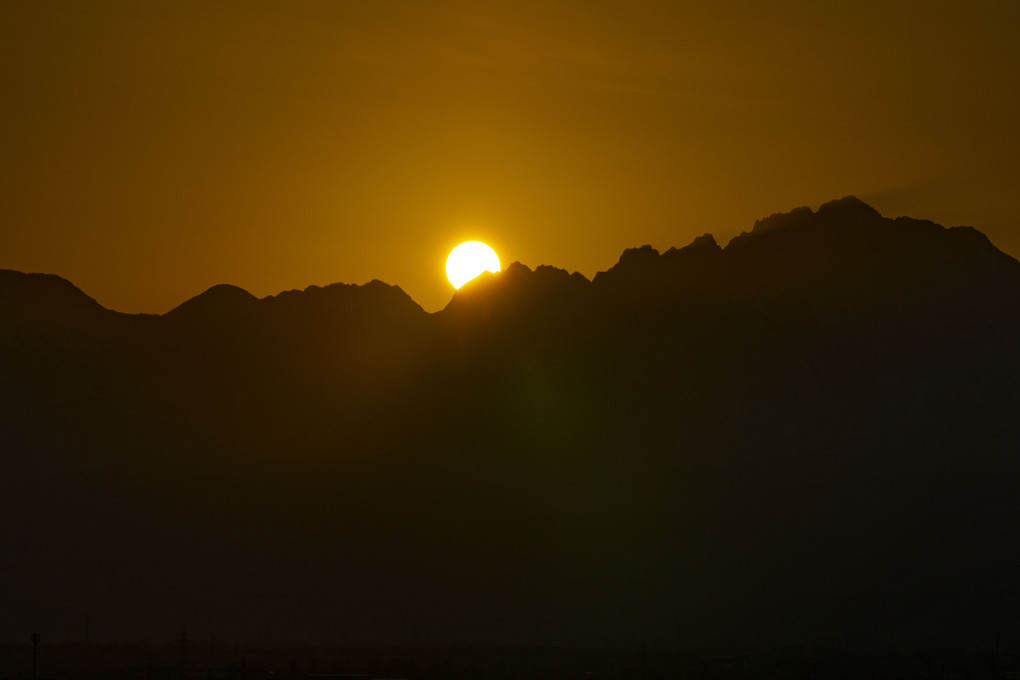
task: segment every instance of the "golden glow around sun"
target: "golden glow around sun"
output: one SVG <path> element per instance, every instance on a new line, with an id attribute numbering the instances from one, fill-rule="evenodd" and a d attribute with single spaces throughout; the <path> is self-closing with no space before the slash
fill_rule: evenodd
<path id="1" fill-rule="evenodd" d="M 460 244 L 451 251 L 446 262 L 446 271 L 449 281 L 455 288 L 459 288 L 485 271 L 496 273 L 500 272 L 500 263 L 497 255 L 491 247 L 479 241 L 468 241 Z"/>

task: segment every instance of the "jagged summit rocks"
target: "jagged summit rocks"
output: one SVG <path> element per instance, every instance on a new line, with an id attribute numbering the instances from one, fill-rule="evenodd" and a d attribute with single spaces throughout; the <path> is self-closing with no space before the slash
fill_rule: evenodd
<path id="1" fill-rule="evenodd" d="M 866 222 L 882 219 L 882 215 L 874 208 L 855 196 L 850 195 L 843 198 L 830 201 L 823 204 L 818 208 L 817 215 L 838 215 L 837 219 L 849 221 Z"/>
<path id="2" fill-rule="evenodd" d="M 721 253 L 722 249 L 711 234 L 707 234 L 697 237 L 689 244 L 680 248 L 672 247 L 663 254 L 672 257 L 697 256 L 702 256 L 708 254 L 716 254 Z"/>
<path id="3" fill-rule="evenodd" d="M 589 281 L 577 272 L 571 273 L 555 267 L 542 265 L 533 270 L 519 262 L 513 262 L 498 274 L 486 272 L 457 291 L 440 316 L 451 318 L 461 318 L 472 315 L 483 315 L 487 317 L 521 314 L 528 316 L 550 309 L 558 309 L 581 304 L 588 291 Z"/>

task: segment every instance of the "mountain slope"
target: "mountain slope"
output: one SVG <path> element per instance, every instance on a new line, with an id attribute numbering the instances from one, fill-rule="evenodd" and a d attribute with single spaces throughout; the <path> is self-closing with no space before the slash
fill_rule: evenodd
<path id="1" fill-rule="evenodd" d="M 179 625 L 230 640 L 254 635 L 252 622 L 270 618 L 280 638 L 391 642 L 537 642 L 666 640 L 669 644 L 905 646 L 1020 644 L 1020 548 L 1013 530 L 1020 517 L 1013 481 L 1020 472 L 1020 264 L 995 249 L 979 232 L 904 218 L 889 220 L 854 198 L 763 219 L 723 248 L 709 234 L 661 254 L 648 247 L 626 250 L 617 265 L 591 280 L 550 267 L 513 266 L 462 287 L 442 312 L 428 315 L 399 289 L 379 282 L 309 288 L 259 300 L 234 287 L 218 286 L 161 317 L 120 315 L 103 309 L 64 281 L 4 272 L 0 280 L 2 499 L 9 558 L 0 565 L 4 601 L 0 635 L 15 636 L 32 620 L 49 630 L 87 611 L 114 637 L 172 635 Z"/>

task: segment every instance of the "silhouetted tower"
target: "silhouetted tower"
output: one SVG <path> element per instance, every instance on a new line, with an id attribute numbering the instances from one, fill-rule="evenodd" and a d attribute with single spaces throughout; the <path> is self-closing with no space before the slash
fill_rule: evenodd
<path id="1" fill-rule="evenodd" d="M 32 658 L 32 680 L 36 680 L 37 674 L 37 668 L 38 650 L 41 637 L 41 634 L 32 632 L 31 637 L 33 649 Z"/>

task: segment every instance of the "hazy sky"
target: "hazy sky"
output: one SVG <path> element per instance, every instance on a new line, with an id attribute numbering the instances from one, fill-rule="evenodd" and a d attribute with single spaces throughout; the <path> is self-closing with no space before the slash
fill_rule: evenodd
<path id="1" fill-rule="evenodd" d="M 444 306 L 453 292 L 442 269 L 447 251 L 463 239 L 485 240 L 509 263 L 552 264 L 590 276 L 614 264 L 623 249 L 648 243 L 662 250 L 711 231 L 722 243 L 771 213 L 855 193 L 884 213 L 977 226 L 1007 253 L 1020 256 L 1020 2 L 559 2 L 524 0 L 508 2 L 156 2 L 52 2 L 0 1 L 0 268 L 56 273 L 69 279 L 105 306 L 128 312 L 164 312 L 216 283 L 235 283 L 260 296 L 309 285 L 381 279 L 400 286 L 430 312 Z"/>

